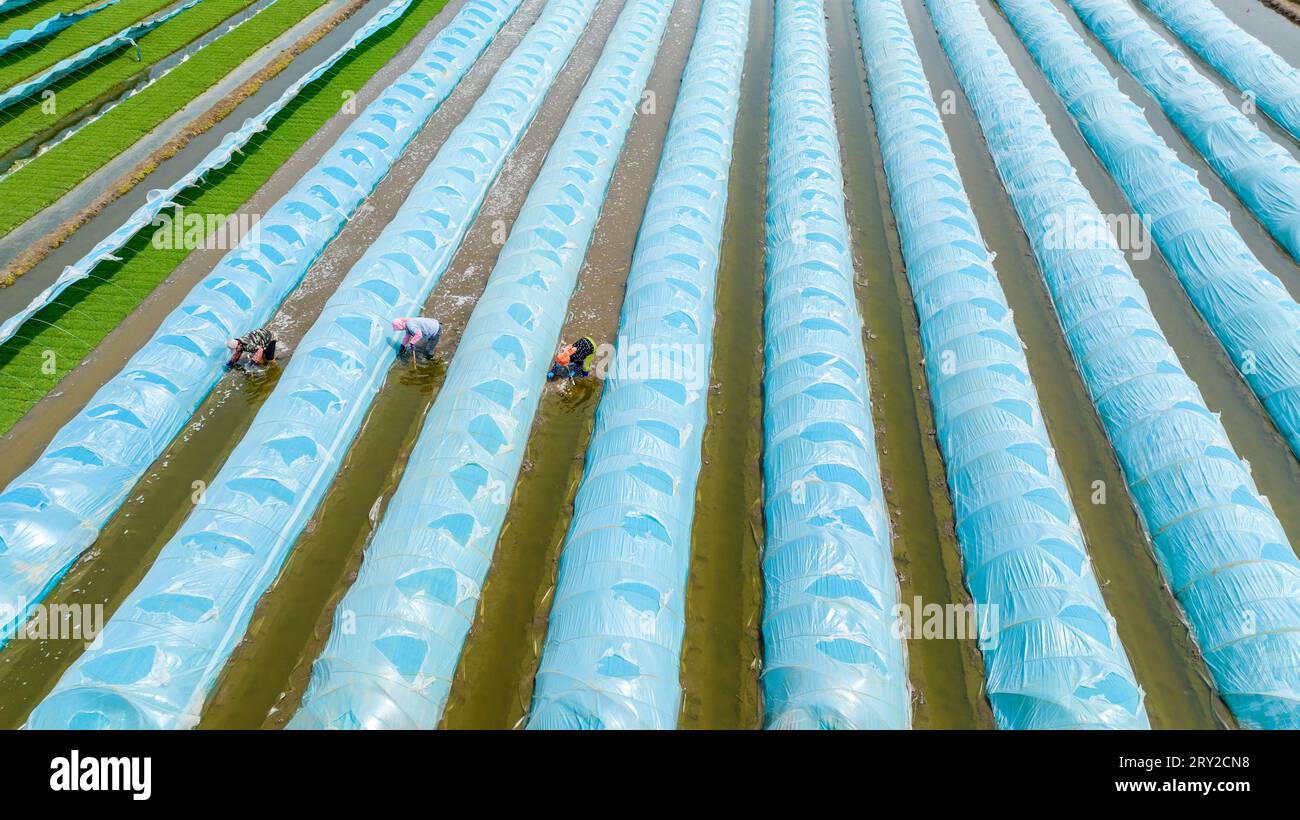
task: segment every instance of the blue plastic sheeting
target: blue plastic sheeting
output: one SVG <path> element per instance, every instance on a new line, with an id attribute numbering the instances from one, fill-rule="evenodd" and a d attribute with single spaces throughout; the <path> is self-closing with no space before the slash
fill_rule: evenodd
<path id="1" fill-rule="evenodd" d="M 1253 95 L 1258 107 L 1300 141 L 1300 72 L 1258 39 L 1241 29 L 1208 0 L 1140 0 L 1206 62 L 1238 88 Z M 1289 28 L 1289 23 L 1279 19 L 1277 25 Z"/>
<path id="2" fill-rule="evenodd" d="M 46 88 L 61 79 L 125 45 L 134 44 L 136 39 L 169 21 L 183 12 L 197 5 L 201 0 L 192 1 L 149 19 L 138 22 L 94 45 L 60 61 L 42 73 L 9 88 L 0 97 L 0 111 Z"/>
<path id="3" fill-rule="evenodd" d="M 18 48 L 52 36 L 85 18 L 116 4 L 119 0 L 109 0 L 98 5 L 71 13 L 61 13 L 40 22 L 28 29 L 19 29 L 0 39 L 0 56 Z"/>
<path id="4" fill-rule="evenodd" d="M 1092 197 L 1079 181 L 1043 115 L 988 29 L 974 0 L 945 0 L 932 4 L 934 22 L 958 78 L 970 100 L 1047 283 L 1068 344 L 1111 441 L 1167 582 L 1177 595 L 1222 696 L 1243 726 L 1258 728 L 1300 728 L 1300 566 L 1277 519 L 1255 487 L 1247 465 L 1237 456 L 1221 423 L 1208 408 L 1152 315 L 1146 298 Z M 1062 243 L 1054 227 L 1069 219 L 1076 228 L 1074 242 Z"/>
<path id="5" fill-rule="evenodd" d="M 1020 35 L 1030 53 L 1079 126 L 1081 132 L 1149 229 L 1156 243 L 1194 305 L 1294 451 L 1300 457 L 1300 307 L 1277 278 L 1264 268 L 1196 175 L 1152 129 L 1141 111 L 1126 95 L 1051 0 L 1000 0 L 1001 8 Z"/>
<path id="6" fill-rule="evenodd" d="M 264 324 L 453 88 L 522 0 L 472 0 L 431 42 L 415 65 L 372 102 L 312 169 L 266 212 L 258 224 L 163 322 L 158 331 L 56 436 L 38 460 L 0 494 L 0 643 L 7 639 L 26 608 L 39 602 L 97 536 L 100 529 L 222 376 L 228 338 Z"/>
<path id="7" fill-rule="evenodd" d="M 1300 166 L 1290 153 L 1264 135 L 1255 124 L 1227 99 L 1216 84 L 1197 72 L 1183 54 L 1161 37 L 1123 0 L 1067 0 L 1090 30 L 1124 68 L 1128 70 L 1158 102 L 1175 125 L 1285 249 L 1300 262 Z"/>
<path id="8" fill-rule="evenodd" d="M 681 697 L 679 675 L 693 515 L 709 393 L 715 283 L 725 218 L 733 139 L 749 26 L 750 0 L 705 0 L 630 268 L 620 322 L 618 356 L 603 388 L 572 520 L 560 560 L 556 590 L 534 693 L 528 728 L 670 729 L 676 726 Z"/>
<path id="9" fill-rule="evenodd" d="M 857 0 L 856 8 L 886 175 L 917 313 L 939 444 L 945 464 L 966 582 L 980 613 L 987 693 L 1000 729 L 1145 728 L 1149 726 L 1141 692 L 1097 584 L 1086 545 L 1044 423 L 1019 336 L 965 191 L 899 0 Z"/>
<path id="10" fill-rule="evenodd" d="M 787 0 L 776 5 L 770 100 L 766 235 L 764 421 L 764 505 L 767 535 L 763 553 L 764 601 L 762 624 L 764 663 L 761 676 L 767 728 L 904 729 L 910 727 L 910 699 L 905 646 L 897 622 L 898 584 L 892 560 L 890 527 L 879 474 L 867 371 L 845 213 L 840 155 L 832 104 L 826 25 L 822 0 Z"/>
<path id="11" fill-rule="evenodd" d="M 156 224 L 159 213 L 175 206 L 175 198 L 187 189 L 197 184 L 207 173 L 225 166 L 254 136 L 267 128 L 271 120 L 307 86 L 321 77 L 343 58 L 366 40 L 401 17 L 414 0 L 393 0 L 353 34 L 345 44 L 286 89 L 278 98 L 255 116 L 246 120 L 239 129 L 230 133 L 191 170 L 166 189 L 156 189 L 150 192 L 145 204 L 136 209 L 125 222 L 93 247 L 90 252 L 65 269 L 53 283 L 39 294 L 21 311 L 0 324 L 0 345 L 12 337 L 26 320 L 55 299 L 72 284 L 86 278 L 101 261 L 118 259 L 115 254 L 144 227 Z M 466 19 L 474 19 L 494 7 L 488 4 Z M 432 66 L 442 65 L 437 58 L 427 56 L 423 61 Z M 411 123 L 417 130 L 422 121 Z M 387 170 L 385 165 L 377 180 Z"/>
<path id="12" fill-rule="evenodd" d="M 320 502 L 391 368 L 395 349 L 390 319 L 417 314 L 447 268 L 492 186 L 591 16 L 597 0 L 566 0 L 550 4 L 431 162 L 393 219 L 343 280 L 301 342 L 245 436 L 207 488 L 205 497 L 162 551 L 149 572 L 108 623 L 97 647 L 81 656 L 28 721 L 32 727 L 189 728 L 196 724 L 208 692 L 246 629 L 257 602 L 276 577 L 297 538 Z"/>
<path id="13" fill-rule="evenodd" d="M 624 6 L 595 68 L 551 148 L 466 327 L 443 386 L 425 422 L 402 479 L 367 550 L 357 580 L 339 605 L 329 642 L 313 666 L 312 680 L 290 728 L 435 728 L 443 712 L 458 659 L 473 620 L 525 450 L 525 445 L 570 298 L 615 166 L 654 61 L 673 4 L 672 0 L 633 0 Z"/>

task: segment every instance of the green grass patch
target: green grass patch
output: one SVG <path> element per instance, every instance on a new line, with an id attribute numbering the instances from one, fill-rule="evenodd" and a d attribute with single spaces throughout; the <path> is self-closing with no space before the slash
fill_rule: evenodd
<path id="1" fill-rule="evenodd" d="M 47 393 L 189 255 L 189 250 L 153 248 L 153 229 L 145 229 L 120 252 L 121 261 L 102 263 L 89 278 L 68 288 L 59 299 L 33 316 L 12 339 L 0 346 L 0 434 L 4 433 Z M 417 0 L 403 18 L 374 35 L 307 88 L 271 121 L 269 127 L 251 140 L 243 153 L 178 199 L 187 214 L 226 215 L 235 213 L 289 158 L 341 108 L 346 92 L 355 92 L 431 21 L 447 0 Z"/>
<path id="2" fill-rule="evenodd" d="M 323 4 L 326 0 L 281 0 L 210 43 L 150 85 L 0 181 L 0 237 L 56 201 L 114 157 L 123 152 L 251 56 Z M 58 93 L 59 106 L 86 105 L 123 81 L 121 75 L 132 71 L 133 62 L 114 62 L 82 83 L 93 87 Z M 0 155 L 49 128 L 38 103 L 17 119 L 0 125 Z M 209 0 L 193 11 L 205 10 L 208 30 L 255 0 Z M 154 33 L 165 34 L 171 23 Z M 175 35 L 191 37 L 192 31 Z"/>
<path id="3" fill-rule="evenodd" d="M 206 0 L 201 4 L 145 35 L 138 41 L 143 60 L 136 61 L 136 48 L 126 46 L 47 87 L 54 93 L 52 109 L 39 93 L 0 111 L 0 158 L 31 140 L 54 133 L 79 119 L 88 108 L 112 98 L 144 79 L 150 68 L 209 32 L 257 0 Z M 175 108 L 179 109 L 188 99 L 177 99 Z M 259 18 L 272 11 L 268 8 Z M 290 5 L 305 5 L 301 1 Z M 199 51 L 206 51 L 213 43 Z"/>
<path id="4" fill-rule="evenodd" d="M 104 40 L 138 22 L 171 5 L 176 0 L 122 0 L 116 5 L 104 10 L 49 38 L 17 49 L 0 58 L 0 89 L 7 89 L 46 70 L 60 61 Z M 197 11 L 197 7 L 180 14 L 177 19 L 183 19 Z"/>
<path id="5" fill-rule="evenodd" d="M 0 39 L 20 29 L 29 29 L 41 22 L 62 13 L 68 13 L 97 4 L 103 0 L 52 0 L 29 8 L 19 9 L 0 15 Z"/>

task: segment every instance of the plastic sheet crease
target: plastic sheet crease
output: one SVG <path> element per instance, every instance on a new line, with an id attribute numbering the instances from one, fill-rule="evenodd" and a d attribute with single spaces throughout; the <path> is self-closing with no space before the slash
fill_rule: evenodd
<path id="1" fill-rule="evenodd" d="M 672 0 L 630 0 L 621 11 L 599 59 L 547 155 L 467 325 L 441 389 L 425 421 L 406 470 L 366 553 L 357 579 L 338 606 L 354 628 L 344 629 L 337 615 L 327 646 L 314 664 L 311 681 L 290 728 L 435 728 L 441 717 L 464 642 L 473 620 L 523 457 L 528 435 L 572 293 L 616 164 L 654 62 L 673 4 Z"/>
<path id="2" fill-rule="evenodd" d="M 919 323 L 937 435 L 951 495 L 966 584 L 979 611 L 987 694 L 1000 729 L 1148 728 L 1143 697 L 1097 583 L 1086 544 L 1048 434 L 1017 329 L 965 191 L 899 0 L 857 0 L 855 5 L 887 181 Z"/>
<path id="3" fill-rule="evenodd" d="M 469 0 L 463 10 L 433 39 L 414 66 L 367 106 L 314 167 L 265 213 L 254 231 L 243 238 L 163 321 L 157 332 L 54 438 L 36 462 L 0 493 L 0 643 L 12 635 L 15 621 L 46 594 L 84 550 L 222 376 L 228 337 L 263 325 L 353 213 L 385 175 L 427 119 L 452 90 L 522 0 Z"/>
<path id="4" fill-rule="evenodd" d="M 1279 523 L 1257 491 L 1247 466 L 1235 453 L 1224 428 L 1208 407 L 1151 313 L 1147 299 L 1091 195 L 1077 177 L 1043 115 L 988 29 L 973 0 L 946 0 L 931 6 L 938 33 L 980 122 L 1001 177 L 1024 226 L 1055 305 L 1065 337 L 1119 460 L 1166 579 L 1179 598 L 1221 694 L 1244 727 L 1300 728 L 1300 566 Z M 1075 242 L 1061 243 L 1050 226 L 1068 218 L 1076 222 Z"/>
<path id="5" fill-rule="evenodd" d="M 726 210 L 733 137 L 748 35 L 750 0 L 705 0 L 629 271 L 615 362 L 604 385 L 563 551 L 528 724 L 528 728 L 675 728 L 681 699 L 679 673 L 694 506 L 709 393 L 715 283 Z M 636 369 L 637 356 L 646 357 L 654 368 Z"/>

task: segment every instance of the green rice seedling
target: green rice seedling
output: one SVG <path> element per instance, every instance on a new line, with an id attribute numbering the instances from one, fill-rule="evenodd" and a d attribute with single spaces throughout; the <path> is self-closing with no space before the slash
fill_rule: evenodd
<path id="1" fill-rule="evenodd" d="M 51 0 L 31 7 L 15 10 L 5 15 L 0 15 L 0 39 L 20 29 L 28 29 L 45 20 L 59 14 L 72 12 L 103 1 L 101 0 Z"/>
<path id="2" fill-rule="evenodd" d="M 62 60 L 98 43 L 140 21 L 170 6 L 176 0 L 122 0 L 118 4 L 86 19 L 46 40 L 17 49 L 0 58 L 0 89 L 7 89 L 38 74 Z M 185 19 L 198 7 L 181 14 L 177 19 Z"/>
<path id="3" fill-rule="evenodd" d="M 120 261 L 102 263 L 90 278 L 70 287 L 59 299 L 33 316 L 12 339 L 0 346 L 0 435 L 10 428 L 72 369 L 191 253 L 186 248 L 156 247 L 153 239 L 155 228 L 142 231 L 119 253 Z M 219 216 L 233 214 L 331 117 L 338 113 L 342 104 L 430 22 L 447 0 L 417 0 L 403 18 L 367 40 L 320 79 L 308 86 L 228 165 L 209 174 L 202 183 L 178 199 L 186 215 Z"/>
<path id="4" fill-rule="evenodd" d="M 281 0 L 209 44 L 136 95 L 126 99 L 99 118 L 0 180 L 0 236 L 58 200 L 111 159 L 123 152 L 258 51 L 323 4 L 325 0 Z M 90 104 L 107 89 L 132 82 L 134 62 L 116 60 L 75 87 L 59 94 L 60 104 L 73 108 L 79 103 Z M 36 104 L 0 127 L 0 156 L 44 130 L 49 119 Z M 199 8 L 210 12 L 209 29 L 255 0 L 209 0 Z M 157 34 L 189 37 L 191 32 L 167 32 L 181 17 L 145 38 L 142 43 Z"/>

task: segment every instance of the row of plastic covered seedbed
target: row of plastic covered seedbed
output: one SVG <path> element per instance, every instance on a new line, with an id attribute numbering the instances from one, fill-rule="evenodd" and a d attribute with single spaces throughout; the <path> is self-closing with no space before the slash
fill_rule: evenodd
<path id="1" fill-rule="evenodd" d="M 595 9 L 596 0 L 554 0 L 543 12 L 436 155 L 404 205 L 331 297 L 237 448 L 92 649 L 80 657 L 28 719 L 31 727 L 188 727 L 339 467 L 389 369 L 388 317 L 419 312 Z M 893 623 L 898 591 L 879 470 L 833 110 L 823 0 L 778 0 L 771 75 L 764 334 L 764 698 L 769 727 L 905 728 L 911 723 L 906 648 Z M 969 592 L 994 631 L 983 643 L 987 694 L 1001 728 L 1147 727 L 1142 692 L 1100 592 L 1009 308 L 969 203 L 899 0 L 854 2 L 890 195 L 919 323 L 930 391 Z M 377 528 L 337 619 L 292 727 L 436 727 L 492 560 L 566 306 L 674 3 L 669 0 L 629 0 L 514 223 L 416 443 L 412 461 Z M 945 51 L 972 106 L 1043 273 L 1068 344 L 1109 437 L 1166 579 L 1182 607 L 1219 692 L 1243 727 L 1300 725 L 1300 566 L 1280 524 L 1158 326 L 1122 253 L 1103 229 L 1088 247 L 1059 249 L 1045 235 L 1046 217 L 1068 207 L 1100 225 L 1103 219 L 971 0 L 928 4 Z M 224 339 L 268 319 L 519 5 L 519 0 L 472 0 L 264 218 L 258 236 L 231 252 L 0 499 L 0 616 L 10 624 L 57 583 L 219 378 Z M 707 393 L 701 386 L 616 373 L 605 383 L 561 563 L 528 724 L 534 727 L 673 727 L 677 721 L 686 575 Z M 1195 305 L 1238 364 L 1247 351 L 1262 365 L 1242 372 L 1291 444 L 1297 444 L 1295 303 L 1249 252 L 1194 176 L 1174 158 L 1048 0 L 1002 0 L 1001 6 L 1134 207 L 1157 215 L 1154 235 Z M 706 0 L 635 249 L 619 327 L 623 342 L 708 349 L 750 3 Z M 1262 189 L 1293 184 L 1292 165 L 1278 164 L 1273 177 L 1243 175 L 1233 187 L 1282 241 L 1289 217 Z M 1204 106 L 1135 61 L 1130 69 L 1192 130 Z M 1118 0 L 1071 0 L 1086 20 L 1118 38 L 1139 36 Z M 1253 137 L 1247 144 L 1203 141 L 1222 173 L 1273 154 Z"/>

